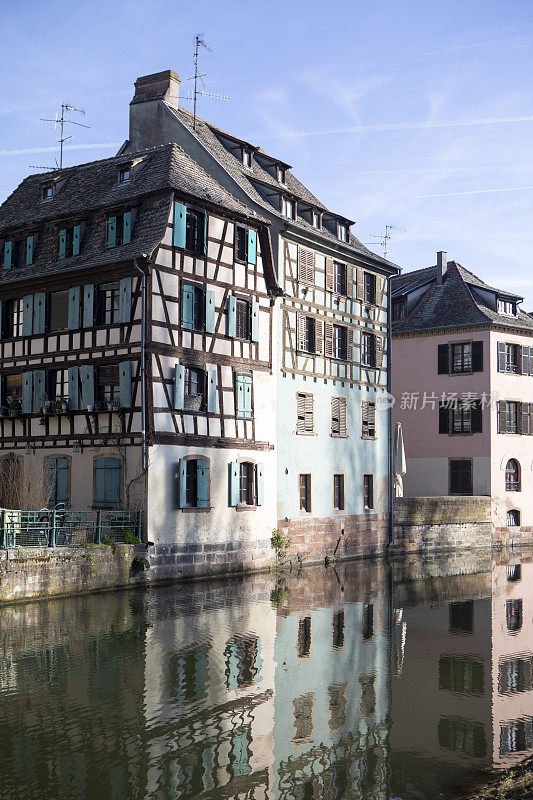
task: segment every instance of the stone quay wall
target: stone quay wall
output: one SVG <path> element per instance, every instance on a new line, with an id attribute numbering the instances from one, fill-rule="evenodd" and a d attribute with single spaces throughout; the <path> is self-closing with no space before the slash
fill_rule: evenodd
<path id="1" fill-rule="evenodd" d="M 493 544 L 493 527 L 491 521 L 491 498 L 487 496 L 470 496 L 466 497 L 445 496 L 441 497 L 428 497 L 394 498 L 394 515 L 392 552 L 427 552 L 468 548 L 490 548 Z"/>

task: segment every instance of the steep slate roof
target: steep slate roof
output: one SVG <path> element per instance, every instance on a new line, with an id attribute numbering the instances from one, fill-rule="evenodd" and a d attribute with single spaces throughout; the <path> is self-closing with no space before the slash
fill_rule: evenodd
<path id="1" fill-rule="evenodd" d="M 225 209 L 258 223 L 269 223 L 225 190 L 174 142 L 149 150 L 87 163 L 61 170 L 27 177 L 0 207 L 0 240 L 18 233 L 37 233 L 34 263 L 29 267 L 4 271 L 0 279 L 0 285 L 60 272 L 111 264 L 151 254 L 163 238 L 169 218 L 172 190 Z M 113 248 L 106 248 L 106 210 L 126 210 L 133 207 L 137 210 L 130 243 Z M 58 260 L 58 230 L 81 219 L 86 221 L 80 256 Z M 136 160 L 140 162 L 129 183 L 117 183 L 118 167 Z M 55 180 L 64 181 L 51 201 L 41 202 L 42 186 Z"/>
<path id="2" fill-rule="evenodd" d="M 427 282 L 428 288 L 418 303 L 406 319 L 393 323 L 393 335 L 412 332 L 418 332 L 449 328 L 461 328 L 471 326 L 490 326 L 515 327 L 533 333 L 533 317 L 519 309 L 516 317 L 500 314 L 492 309 L 477 295 L 472 292 L 468 285 L 497 293 L 505 299 L 512 298 L 518 301 L 523 298 L 491 287 L 455 261 L 449 261 L 442 285 L 436 284 L 437 267 L 431 267 L 392 277 L 393 296 L 397 297 Z"/>
<path id="3" fill-rule="evenodd" d="M 195 129 L 193 125 L 193 115 L 184 108 L 176 108 L 166 103 L 168 109 L 208 151 L 224 168 L 251 200 L 282 221 L 326 240 L 331 244 L 347 246 L 360 254 L 370 256 L 385 265 L 398 270 L 397 266 L 371 251 L 351 233 L 349 243 L 342 242 L 324 227 L 317 229 L 301 217 L 289 221 L 276 207 L 263 197 L 258 187 L 264 183 L 280 192 L 292 195 L 298 200 L 322 212 L 329 211 L 289 170 L 288 165 L 265 153 L 259 148 L 220 129 L 197 116 Z M 222 143 L 221 137 L 252 149 L 251 168 L 245 167 L 241 160 Z M 285 183 L 281 183 L 267 170 L 262 167 L 255 156 L 271 160 L 287 167 Z M 332 215 L 349 223 L 349 219 L 338 214 Z"/>

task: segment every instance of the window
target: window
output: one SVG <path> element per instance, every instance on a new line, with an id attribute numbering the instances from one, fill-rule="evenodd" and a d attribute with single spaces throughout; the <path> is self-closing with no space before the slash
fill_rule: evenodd
<path id="1" fill-rule="evenodd" d="M 229 640 L 224 650 L 226 685 L 229 691 L 251 687 L 256 681 L 259 670 L 260 661 L 259 654 L 259 641 L 257 637 L 250 634 L 246 635 L 238 634 Z"/>
<path id="2" fill-rule="evenodd" d="M 10 299 L 4 302 L 4 313 L 2 338 L 15 338 L 23 335 L 23 308 L 24 302 L 22 298 L 20 299 Z"/>
<path id="3" fill-rule="evenodd" d="M 344 483 L 344 474 L 334 474 L 333 479 L 333 489 L 334 509 L 339 510 L 345 510 Z"/>
<path id="4" fill-rule="evenodd" d="M 509 509 L 507 512 L 507 527 L 515 527 L 520 526 L 521 522 L 520 521 L 520 511 L 516 509 Z"/>
<path id="5" fill-rule="evenodd" d="M 407 300 L 405 297 L 398 300 L 392 301 L 392 321 L 398 321 L 406 318 L 407 314 Z"/>
<path id="6" fill-rule="evenodd" d="M 504 371 L 511 373 L 519 373 L 518 355 L 519 357 L 519 346 L 515 344 L 511 344 L 505 343 L 505 367 Z"/>
<path id="7" fill-rule="evenodd" d="M 364 302 L 370 304 L 375 305 L 376 301 L 376 277 L 374 274 L 364 271 L 364 283 L 363 298 Z"/>
<path id="8" fill-rule="evenodd" d="M 313 251 L 299 246 L 298 251 L 298 280 L 303 283 L 314 285 L 315 279 L 315 260 Z"/>
<path id="9" fill-rule="evenodd" d="M 345 614 L 343 610 L 334 612 L 332 623 L 332 647 L 337 650 L 342 649 L 344 645 L 345 621 Z"/>
<path id="10" fill-rule="evenodd" d="M 120 503 L 121 495 L 122 469 L 121 461 L 117 458 L 107 457 L 104 457 L 95 459 L 94 498 L 95 505 L 116 505 Z"/>
<path id="11" fill-rule="evenodd" d="M 499 695 L 513 694 L 531 690 L 533 687 L 533 656 L 522 656 L 508 659 L 502 659 L 499 664 L 498 691 Z"/>
<path id="12" fill-rule="evenodd" d="M 239 505 L 254 505 L 254 464 L 250 462 L 241 462 L 239 465 Z"/>
<path id="13" fill-rule="evenodd" d="M 521 564 L 511 564 L 507 566 L 506 575 L 507 573 L 507 580 L 510 582 L 517 582 L 521 580 Z"/>
<path id="14" fill-rule="evenodd" d="M 22 388 L 23 378 L 22 373 L 17 373 L 13 374 L 9 374 L 5 376 L 5 390 L 6 398 L 12 397 L 14 399 L 20 401 L 22 400 Z"/>
<path id="15" fill-rule="evenodd" d="M 42 187 L 42 194 L 41 196 L 43 201 L 51 200 L 53 198 L 54 194 L 54 184 L 48 184 Z"/>
<path id="16" fill-rule="evenodd" d="M 312 434 L 314 431 L 314 398 L 313 394 L 300 392 L 296 395 L 297 401 L 297 419 L 296 434 Z"/>
<path id="17" fill-rule="evenodd" d="M 186 221 L 186 227 L 185 248 L 196 253 L 204 253 L 204 233 L 205 217 L 204 212 L 198 211 L 193 209 L 187 208 Z"/>
<path id="18" fill-rule="evenodd" d="M 296 203 L 291 199 L 282 196 L 281 203 L 281 211 L 282 215 L 290 219 L 295 219 L 296 213 Z"/>
<path id="19" fill-rule="evenodd" d="M 188 508 L 209 508 L 209 461 L 206 459 L 185 457 L 179 461 L 179 508 L 183 509 Z"/>
<path id="20" fill-rule="evenodd" d="M 468 459 L 449 459 L 449 495 L 472 495 L 472 460 Z"/>
<path id="21" fill-rule="evenodd" d="M 347 360 L 348 351 L 347 342 L 348 338 L 347 333 L 347 328 L 343 326 L 333 325 L 333 358 L 340 360 Z"/>
<path id="22" fill-rule="evenodd" d="M 347 436 L 347 397 L 331 397 L 331 436 Z"/>
<path id="23" fill-rule="evenodd" d="M 184 283 L 182 286 L 182 327 L 187 330 L 203 330 L 205 315 L 204 311 L 205 303 L 205 297 L 203 289 L 199 287 Z"/>
<path id="24" fill-rule="evenodd" d="M 333 262 L 333 290 L 338 294 L 346 296 L 347 294 L 347 264 L 340 262 Z"/>
<path id="25" fill-rule="evenodd" d="M 450 603 L 449 608 L 449 632 L 456 634 L 472 633 L 474 629 L 474 605 L 473 601 L 464 601 L 460 602 Z"/>
<path id="26" fill-rule="evenodd" d="M 461 694 L 474 695 L 484 695 L 484 683 L 485 679 L 483 663 L 466 657 L 441 656 L 439 659 L 439 690 L 456 692 Z"/>
<path id="27" fill-rule="evenodd" d="M 516 401 L 498 401 L 498 433 L 517 434 L 521 432 L 520 424 L 521 420 L 520 409 L 521 404 Z M 523 404 L 527 406 L 530 404 Z"/>
<path id="28" fill-rule="evenodd" d="M 449 409 L 450 417 L 450 428 L 449 432 L 453 434 L 466 434 L 472 432 L 471 417 L 471 410 L 469 406 L 461 403 L 456 403 Z"/>
<path id="29" fill-rule="evenodd" d="M 239 418 L 251 419 L 253 415 L 253 399 L 252 395 L 253 383 L 252 375 L 236 375 L 235 383 L 237 396 L 236 407 L 236 416 Z"/>
<path id="30" fill-rule="evenodd" d="M 68 369 L 60 369 L 56 370 L 51 370 L 48 374 L 48 388 L 47 395 L 49 399 L 53 401 L 60 400 L 67 400 L 69 397 L 69 390 Z"/>
<path id="31" fill-rule="evenodd" d="M 205 373 L 203 369 L 195 367 L 186 367 L 184 381 L 184 410 L 195 411 L 199 411 L 203 410 L 204 404 Z"/>
<path id="32" fill-rule="evenodd" d="M 311 474 L 299 474 L 300 510 L 309 513 L 311 512 Z"/>
<path id="33" fill-rule="evenodd" d="M 119 168 L 119 183 L 123 183 L 130 182 L 132 177 L 132 173 L 131 166 L 126 166 Z"/>
<path id="34" fill-rule="evenodd" d="M 305 317 L 304 350 L 309 353 L 316 353 L 316 322 L 315 318 L 311 317 Z"/>
<path id="35" fill-rule="evenodd" d="M 522 615 L 522 599 L 512 599 L 506 601 L 506 618 L 507 630 L 510 632 L 518 632 L 522 627 L 523 616 Z"/>
<path id="36" fill-rule="evenodd" d="M 348 228 L 345 224 L 338 223 L 338 237 L 341 241 L 346 242 L 348 242 Z"/>
<path id="37" fill-rule="evenodd" d="M 276 168 L 276 173 L 277 179 L 280 183 L 285 184 L 286 176 L 286 170 L 278 165 Z"/>
<path id="38" fill-rule="evenodd" d="M 11 264 L 12 268 L 18 268 L 26 266 L 26 254 L 25 250 L 26 240 L 14 240 L 12 243 L 12 249 Z"/>
<path id="39" fill-rule="evenodd" d="M 69 460 L 65 457 L 46 458 L 46 478 L 47 484 L 46 489 L 50 491 L 48 505 L 54 506 L 58 503 L 69 503 Z"/>
<path id="40" fill-rule="evenodd" d="M 516 316 L 516 304 L 515 302 L 498 299 L 497 306 L 498 313 L 512 316 Z"/>
<path id="41" fill-rule="evenodd" d="M 363 476 L 363 505 L 366 510 L 372 510 L 374 507 L 374 487 L 373 474 L 365 473 Z"/>
<path id="42" fill-rule="evenodd" d="M 374 334 L 363 332 L 362 335 L 362 354 L 361 358 L 363 366 L 371 367 L 372 368 L 376 367 L 376 338 Z"/>
<path id="43" fill-rule="evenodd" d="M 364 401 L 361 402 L 362 416 L 362 439 L 372 439 L 376 437 L 375 420 L 375 401 Z"/>
<path id="44" fill-rule="evenodd" d="M 519 719 L 500 724 L 500 757 L 504 758 L 512 752 L 520 752 L 533 749 L 533 719 L 529 717 Z"/>
<path id="45" fill-rule="evenodd" d="M 68 329 L 69 291 L 67 290 L 52 292 L 49 296 L 49 331 L 62 331 Z"/>
<path id="46" fill-rule="evenodd" d="M 249 149 L 243 148 L 242 151 L 242 161 L 244 166 L 248 168 L 251 168 L 251 153 Z"/>
<path id="47" fill-rule="evenodd" d="M 251 306 L 249 301 L 244 299 L 236 298 L 236 338 L 246 340 L 250 340 L 251 326 Z"/>
<path id="48" fill-rule="evenodd" d="M 367 641 L 372 639 L 374 634 L 374 625 L 373 604 L 366 604 L 363 606 L 362 621 L 362 626 L 361 633 L 363 640 Z"/>
<path id="49" fill-rule="evenodd" d="M 318 230 L 321 226 L 320 216 L 319 212 L 313 211 L 312 214 L 312 226 Z"/>
<path id="50" fill-rule="evenodd" d="M 472 343 L 465 343 L 463 344 L 451 344 L 451 372 L 456 374 L 459 373 L 472 372 Z"/>
<path id="51" fill-rule="evenodd" d="M 113 248 L 125 244 L 129 244 L 131 240 L 132 220 L 132 211 L 126 211 L 124 213 L 109 217 L 107 221 L 107 248 Z"/>
<path id="52" fill-rule="evenodd" d="M 505 485 L 506 491 L 521 491 L 520 465 L 516 459 L 511 459 L 506 463 L 505 476 Z"/>
<path id="53" fill-rule="evenodd" d="M 439 745 L 445 749 L 480 758 L 485 757 L 487 748 L 486 741 L 485 729 L 482 723 L 471 721 L 461 718 L 456 718 L 451 717 L 441 717 L 438 724 L 438 737 Z"/>
<path id="54" fill-rule="evenodd" d="M 115 364 L 114 365 L 100 366 L 97 371 L 97 399 L 99 403 L 104 404 L 112 403 L 117 408 L 120 404 L 119 366 Z"/>
<path id="55" fill-rule="evenodd" d="M 186 507 L 197 507 L 197 459 L 192 459 L 187 461 L 186 462 Z"/>
<path id="56" fill-rule="evenodd" d="M 247 245 L 248 239 L 247 232 L 246 228 L 240 226 L 236 226 L 235 231 L 235 259 L 239 261 L 246 262 L 247 260 Z"/>
<path id="57" fill-rule="evenodd" d="M 99 284 L 97 296 L 97 324 L 102 325 L 118 324 L 120 320 L 120 290 L 119 281 Z"/>
<path id="58" fill-rule="evenodd" d="M 169 666 L 168 673 L 169 679 L 168 692 L 175 702 L 182 704 L 188 702 L 197 702 L 203 699 L 207 693 L 209 648 L 207 644 L 200 647 L 190 648 L 169 654 Z"/>
<path id="59" fill-rule="evenodd" d="M 311 617 L 309 616 L 299 620 L 298 627 L 297 653 L 299 658 L 309 657 L 311 648 Z"/>

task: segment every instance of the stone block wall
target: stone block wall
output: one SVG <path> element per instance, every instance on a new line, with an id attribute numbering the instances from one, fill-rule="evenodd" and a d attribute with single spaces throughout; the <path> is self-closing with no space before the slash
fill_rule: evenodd
<path id="1" fill-rule="evenodd" d="M 492 544 L 491 501 L 490 496 L 480 496 L 458 497 L 443 496 L 437 497 L 396 498 L 394 502 L 394 516 L 392 552 L 426 552 L 466 548 L 490 548 Z"/>
<path id="2" fill-rule="evenodd" d="M 288 552 L 291 557 L 301 556 L 302 560 L 314 563 L 321 562 L 327 557 L 331 558 L 344 559 L 383 554 L 387 551 L 388 537 L 388 521 L 386 515 L 369 514 L 320 518 L 306 517 L 278 522 L 278 529 L 291 539 L 291 547 Z"/>

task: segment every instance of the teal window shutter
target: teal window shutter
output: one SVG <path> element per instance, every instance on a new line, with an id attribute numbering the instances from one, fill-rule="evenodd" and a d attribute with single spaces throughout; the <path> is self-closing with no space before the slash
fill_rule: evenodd
<path id="1" fill-rule="evenodd" d="M 45 332 L 46 310 L 46 294 L 41 292 L 35 294 L 33 298 L 33 334 L 42 334 Z"/>
<path id="2" fill-rule="evenodd" d="M 256 478 L 256 505 L 264 505 L 264 463 L 258 463 L 255 468 Z"/>
<path id="3" fill-rule="evenodd" d="M 33 411 L 36 413 L 42 409 L 46 400 L 46 375 L 44 370 L 37 370 L 33 372 Z"/>
<path id="4" fill-rule="evenodd" d="M 50 491 L 48 502 L 50 505 L 54 505 L 58 502 L 56 496 L 56 485 L 57 463 L 58 458 L 47 458 L 46 463 L 46 473 L 47 487 Z"/>
<path id="5" fill-rule="evenodd" d="M 197 459 L 197 507 L 202 508 L 207 508 L 209 504 L 209 463 L 203 459 Z"/>
<path id="6" fill-rule="evenodd" d="M 80 328 L 80 303 L 81 291 L 79 286 L 77 287 L 71 287 L 69 290 L 68 313 L 68 330 L 76 330 Z"/>
<path id="7" fill-rule="evenodd" d="M 216 399 L 217 377 L 217 373 L 216 369 L 214 370 L 207 370 L 207 409 L 208 413 L 216 413 Z"/>
<path id="8" fill-rule="evenodd" d="M 178 477 L 179 484 L 178 488 L 178 492 L 179 508 L 186 508 L 186 482 L 187 462 L 184 458 L 179 460 Z"/>
<path id="9" fill-rule="evenodd" d="M 61 229 L 59 233 L 59 258 L 62 259 L 66 257 L 66 229 Z"/>
<path id="10" fill-rule="evenodd" d="M 205 296 L 205 329 L 206 333 L 215 333 L 215 292 L 211 290 L 207 290 Z"/>
<path id="11" fill-rule="evenodd" d="M 131 318 L 132 294 L 132 277 L 127 277 L 120 280 L 119 318 L 120 323 L 124 324 L 129 322 Z"/>
<path id="12" fill-rule="evenodd" d="M 174 374 L 174 404 L 173 406 L 175 410 L 182 410 L 184 406 L 185 371 L 185 367 L 179 364 L 176 364 Z"/>
<path id="13" fill-rule="evenodd" d="M 204 253 L 207 254 L 208 246 L 208 215 L 207 211 L 204 211 Z"/>
<path id="14" fill-rule="evenodd" d="M 173 238 L 172 242 L 174 247 L 185 248 L 186 240 L 186 206 L 178 202 L 174 202 Z"/>
<path id="15" fill-rule="evenodd" d="M 33 295 L 26 295 L 23 299 L 23 336 L 31 336 L 33 332 Z"/>
<path id="16" fill-rule="evenodd" d="M 10 270 L 12 265 L 12 241 L 6 241 L 4 244 L 4 270 Z"/>
<path id="17" fill-rule="evenodd" d="M 235 295 L 229 294 L 227 300 L 227 335 L 232 338 L 235 338 L 236 334 L 236 300 Z"/>
<path id="18" fill-rule="evenodd" d="M 95 397 L 94 374 L 94 366 L 85 364 L 80 367 L 81 394 L 82 402 L 82 407 L 85 411 L 90 404 L 94 409 Z"/>
<path id="19" fill-rule="evenodd" d="M 182 327 L 191 331 L 194 327 L 194 287 L 187 284 L 182 284 Z"/>
<path id="20" fill-rule="evenodd" d="M 80 252 L 81 238 L 81 227 L 79 224 L 74 226 L 73 231 L 73 256 L 77 256 Z"/>
<path id="21" fill-rule="evenodd" d="M 84 285 L 83 310 L 83 327 L 86 328 L 94 326 L 94 285 Z"/>
<path id="22" fill-rule="evenodd" d="M 105 458 L 98 458 L 95 463 L 95 476 L 94 499 L 96 504 L 103 505 L 110 505 L 120 503 L 121 471 L 121 463 L 119 459 L 115 458 L 103 457 Z"/>
<path id="23" fill-rule="evenodd" d="M 132 215 L 131 211 L 126 211 L 123 216 L 123 244 L 128 244 L 131 242 L 131 238 L 132 224 L 131 226 L 132 219 Z"/>
<path id="24" fill-rule="evenodd" d="M 244 376 L 244 415 L 247 419 L 252 417 L 252 376 Z"/>
<path id="25" fill-rule="evenodd" d="M 116 217 L 114 216 L 108 218 L 107 223 L 107 247 L 112 248 L 116 246 Z"/>
<path id="26" fill-rule="evenodd" d="M 26 266 L 30 266 L 33 262 L 34 241 L 34 237 L 35 236 L 31 235 L 27 237 L 26 244 Z"/>
<path id="27" fill-rule="evenodd" d="M 22 413 L 27 414 L 32 413 L 33 395 L 33 376 L 32 372 L 24 372 L 22 382 Z"/>
<path id="28" fill-rule="evenodd" d="M 229 467 L 229 505 L 235 507 L 239 505 L 240 493 L 240 470 L 238 462 L 230 462 Z"/>
<path id="29" fill-rule="evenodd" d="M 257 301 L 253 301 L 251 307 L 251 339 L 254 343 L 259 341 L 259 304 Z"/>
<path id="30" fill-rule="evenodd" d="M 244 376 L 240 375 L 236 375 L 236 416 L 241 417 L 244 415 Z"/>
<path id="31" fill-rule="evenodd" d="M 79 370 L 78 366 L 68 367 L 68 397 L 69 409 L 76 412 L 79 408 Z"/>
<path id="32" fill-rule="evenodd" d="M 119 375 L 120 397 L 120 403 L 122 408 L 131 408 L 132 404 L 132 365 L 130 361 L 119 363 Z"/>
<path id="33" fill-rule="evenodd" d="M 256 231 L 248 230 L 248 263 L 255 264 L 257 263 L 257 235 Z"/>
<path id="34" fill-rule="evenodd" d="M 67 503 L 69 499 L 68 487 L 69 483 L 69 462 L 67 458 L 63 457 L 59 457 L 55 459 L 55 479 L 54 483 L 55 495 L 55 499 L 50 501 L 50 502 L 55 504 L 60 502 Z"/>

